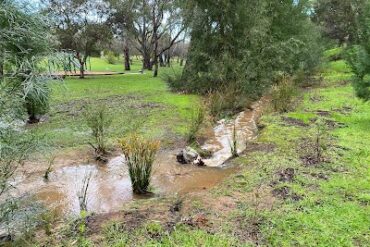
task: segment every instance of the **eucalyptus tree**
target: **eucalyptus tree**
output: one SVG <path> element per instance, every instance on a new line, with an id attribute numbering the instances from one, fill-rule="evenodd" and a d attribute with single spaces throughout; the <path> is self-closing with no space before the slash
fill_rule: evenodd
<path id="1" fill-rule="evenodd" d="M 108 25 L 107 20 L 110 14 L 109 2 L 101 0 L 44 0 L 44 10 L 52 21 L 52 27 L 59 42 L 59 48 L 62 50 L 67 50 L 73 52 L 74 58 L 78 61 L 80 73 L 80 78 L 84 78 L 86 67 L 87 58 L 94 53 L 99 51 L 99 44 L 110 41 L 112 37 L 112 34 Z"/>
<path id="2" fill-rule="evenodd" d="M 173 0 L 111 0 L 111 2 L 113 9 L 112 19 L 115 24 L 125 30 L 126 35 L 131 35 L 135 41 L 136 45 L 135 47 L 142 56 L 143 62 L 143 69 L 152 70 L 154 66 L 154 76 L 158 76 L 158 58 L 163 54 L 174 46 L 180 39 L 185 27 L 185 22 L 183 21 L 182 14 L 181 1 Z M 170 38 L 166 46 L 161 46 L 160 43 L 165 43 L 162 42 L 166 35 Z"/>

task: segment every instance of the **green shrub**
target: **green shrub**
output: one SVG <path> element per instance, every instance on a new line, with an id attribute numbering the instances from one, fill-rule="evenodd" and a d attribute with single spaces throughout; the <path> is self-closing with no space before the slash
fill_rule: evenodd
<path id="1" fill-rule="evenodd" d="M 204 120 L 205 116 L 204 109 L 200 107 L 194 110 L 193 110 L 190 121 L 191 121 L 188 130 L 189 131 L 188 134 L 187 139 L 188 143 L 191 143 L 195 141 L 196 139 L 197 132 L 198 132 Z"/>
<path id="2" fill-rule="evenodd" d="M 238 112 L 242 111 L 251 104 L 251 99 L 245 94 L 244 94 L 242 90 L 239 90 L 234 87 L 230 87 L 208 94 L 208 100 L 207 104 L 211 115 L 216 119 L 221 118 L 227 116 L 231 116 Z"/>
<path id="3" fill-rule="evenodd" d="M 144 194 L 148 192 L 152 170 L 152 166 L 154 161 L 155 155 L 159 148 L 159 142 L 145 139 L 141 137 L 136 134 L 132 134 L 120 140 L 119 143 L 125 156 L 129 170 L 129 173 L 134 193 L 139 194 Z"/>
<path id="4" fill-rule="evenodd" d="M 100 159 L 103 154 L 104 156 L 107 152 L 107 148 L 106 139 L 107 131 L 110 126 L 112 122 L 112 116 L 109 115 L 107 107 L 104 105 L 97 106 L 96 105 L 92 106 L 88 106 L 84 113 L 87 125 L 92 130 L 92 136 L 94 140 L 95 144 L 89 143 L 94 149 L 96 153 L 98 159 Z"/>
<path id="5" fill-rule="evenodd" d="M 271 102 L 274 110 L 280 112 L 285 112 L 289 111 L 292 107 L 292 102 L 293 98 L 297 95 L 297 88 L 294 82 L 291 77 L 283 76 L 284 77 L 280 80 L 279 84 L 273 86 L 271 96 Z"/>
<path id="6" fill-rule="evenodd" d="M 115 52 L 109 51 L 107 53 L 106 51 L 105 60 L 106 60 L 108 64 L 114 64 L 118 63 L 118 57 L 113 53 Z"/>

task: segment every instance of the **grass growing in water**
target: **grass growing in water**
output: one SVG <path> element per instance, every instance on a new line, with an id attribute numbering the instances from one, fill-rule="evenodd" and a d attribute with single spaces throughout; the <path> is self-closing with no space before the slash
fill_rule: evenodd
<path id="1" fill-rule="evenodd" d="M 149 188 L 152 170 L 152 166 L 154 161 L 155 155 L 159 148 L 160 143 L 157 141 L 148 140 L 143 138 L 136 134 L 132 134 L 127 137 L 120 140 L 119 142 L 126 159 L 129 170 L 129 173 L 134 193 L 141 194 L 147 193 Z"/>
<path id="2" fill-rule="evenodd" d="M 108 129 L 112 122 L 112 117 L 108 113 L 108 109 L 104 104 L 99 106 L 92 107 L 90 106 L 86 108 L 85 115 L 86 121 L 88 125 L 92 132 L 92 136 L 94 139 L 95 144 L 89 143 L 94 149 L 96 154 L 96 157 L 99 161 L 108 152 L 107 149 L 106 138 Z"/>
<path id="3" fill-rule="evenodd" d="M 187 138 L 188 143 L 192 143 L 196 141 L 197 134 L 204 120 L 205 116 L 204 109 L 200 107 L 192 111 L 192 113 L 191 120 L 189 128 L 189 130 Z"/>

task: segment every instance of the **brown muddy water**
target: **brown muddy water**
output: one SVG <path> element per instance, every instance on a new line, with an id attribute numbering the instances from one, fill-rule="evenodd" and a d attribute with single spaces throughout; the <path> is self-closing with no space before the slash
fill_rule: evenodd
<path id="1" fill-rule="evenodd" d="M 106 164 L 91 163 L 72 165 L 64 165 L 50 173 L 48 182 L 44 180 L 43 173 L 29 171 L 16 177 L 12 183 L 16 189 L 14 193 L 18 195 L 28 194 L 33 195 L 50 209 L 55 210 L 60 214 L 78 214 L 80 210 L 78 195 L 82 192 L 85 176 L 92 176 L 87 193 L 87 207 L 89 211 L 97 213 L 104 213 L 117 211 L 121 209 L 125 203 L 135 199 L 143 199 L 133 195 L 127 167 L 123 156 L 119 156 L 112 159 Z M 162 151 L 158 153 L 154 166 L 151 184 L 155 195 L 179 195 L 211 188 L 223 181 L 225 177 L 229 176 L 237 171 L 238 167 L 228 165 L 227 161 L 231 156 L 230 143 L 233 135 L 234 121 L 221 120 L 214 129 L 213 134 L 203 146 L 204 149 L 213 151 L 213 156 L 205 161 L 206 167 L 199 167 L 191 165 L 181 165 L 176 162 L 176 154 L 181 150 Z M 246 141 L 252 140 L 257 137 L 258 132 L 257 123 L 262 111 L 265 101 L 263 99 L 253 105 L 251 110 L 244 111 L 237 115 L 235 121 L 235 127 L 237 135 L 238 152 L 242 152 L 246 147 Z"/>

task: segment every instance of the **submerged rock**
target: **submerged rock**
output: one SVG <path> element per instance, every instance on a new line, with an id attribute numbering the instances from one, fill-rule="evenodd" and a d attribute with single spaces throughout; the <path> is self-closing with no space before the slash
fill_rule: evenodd
<path id="1" fill-rule="evenodd" d="M 192 164 L 200 166 L 204 166 L 204 162 L 201 157 L 198 153 L 197 151 L 190 147 L 186 147 L 185 149 L 181 150 L 179 154 L 175 157 L 177 157 L 177 161 L 182 164 Z"/>

